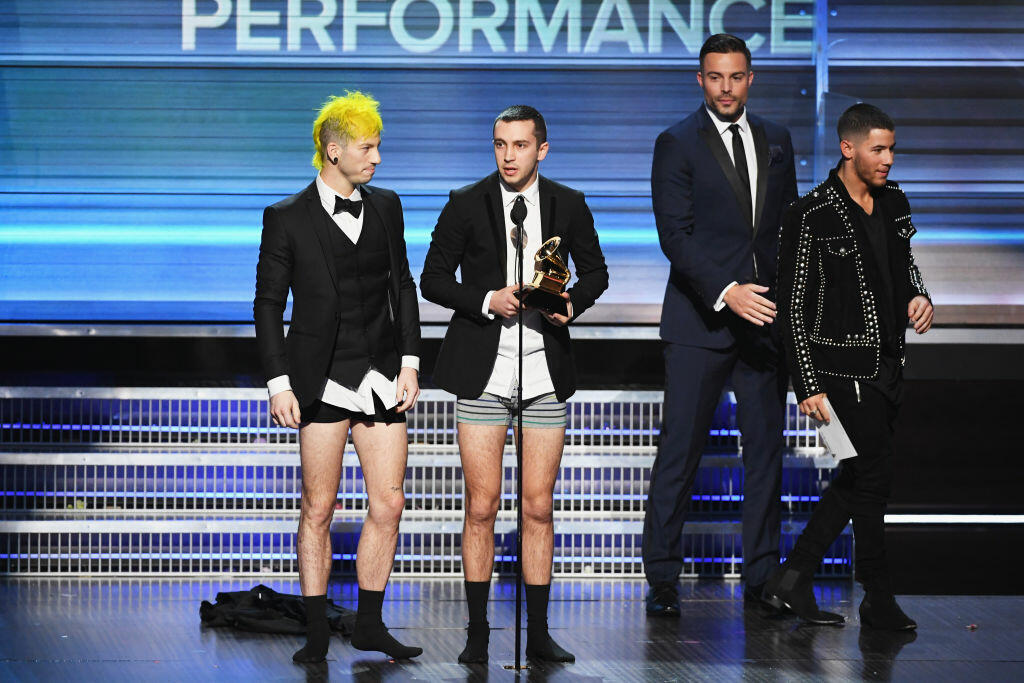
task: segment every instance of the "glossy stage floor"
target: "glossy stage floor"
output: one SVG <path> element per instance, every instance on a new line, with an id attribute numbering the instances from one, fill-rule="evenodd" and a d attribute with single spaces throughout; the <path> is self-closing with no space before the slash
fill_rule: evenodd
<path id="1" fill-rule="evenodd" d="M 638 579 L 555 581 L 549 619 L 555 638 L 578 657 L 572 665 L 532 664 L 521 681 L 785 681 L 818 680 L 1009 681 L 1024 678 L 1024 597 L 905 596 L 900 603 L 920 623 L 917 634 L 890 634 L 862 628 L 856 613 L 862 592 L 849 581 L 822 581 L 816 586 L 820 605 L 848 617 L 844 628 L 799 626 L 794 618 L 772 616 L 743 604 L 741 583 L 734 580 L 690 580 L 682 584 L 683 612 L 679 620 L 649 619 L 643 613 L 644 582 Z M 100 680 L 105 681 L 207 680 L 512 681 L 516 676 L 502 667 L 513 660 L 514 586 L 507 579 L 496 584 L 489 615 L 493 628 L 489 665 L 459 665 L 455 659 L 463 644 L 465 612 L 460 581 L 452 579 L 395 579 L 390 586 L 383 616 L 399 639 L 425 647 L 422 657 L 401 663 L 353 649 L 346 640 L 334 637 L 326 665 L 300 668 L 289 657 L 300 644 L 300 637 L 233 632 L 200 626 L 198 604 L 222 591 L 242 590 L 258 583 L 258 579 L 6 579 L 0 580 L 0 681 Z M 353 606 L 355 586 L 350 580 L 334 579 L 329 593 L 340 604 Z M 273 580 L 264 583 L 282 592 L 298 592 L 297 580 Z"/>

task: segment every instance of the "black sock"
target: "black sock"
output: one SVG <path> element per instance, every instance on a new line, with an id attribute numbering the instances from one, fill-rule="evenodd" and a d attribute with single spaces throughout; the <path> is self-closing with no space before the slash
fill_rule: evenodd
<path id="1" fill-rule="evenodd" d="M 540 585 L 533 585 L 525 584 L 525 592 L 527 607 L 527 631 L 547 632 L 547 612 L 549 600 L 550 588 L 550 584 Z"/>
<path id="2" fill-rule="evenodd" d="M 548 631 L 547 618 L 547 613 L 550 591 L 550 584 L 542 585 L 533 585 L 525 584 L 527 607 L 527 643 L 526 652 L 527 656 L 546 661 L 559 662 L 574 662 L 576 657 L 572 654 L 560 647 L 551 637 Z"/>
<path id="3" fill-rule="evenodd" d="M 464 581 L 469 615 L 469 621 L 467 629 L 467 642 L 465 647 L 458 657 L 458 661 L 464 663 L 482 663 L 488 661 L 489 625 L 487 618 L 487 606 L 490 588 L 490 581 L 476 582 Z"/>
<path id="4" fill-rule="evenodd" d="M 487 609 L 491 582 L 489 580 L 478 582 L 465 581 L 464 583 L 467 600 L 469 619 L 469 624 L 488 624 L 487 615 Z"/>
<path id="5" fill-rule="evenodd" d="M 357 616 L 351 643 L 356 649 L 366 651 L 380 651 L 395 659 L 404 659 L 414 657 L 422 653 L 422 648 L 405 646 L 388 633 L 381 616 L 384 591 L 371 591 L 360 588 L 358 594 Z"/>
<path id="6" fill-rule="evenodd" d="M 324 661 L 328 649 L 330 634 L 330 629 L 326 614 L 326 595 L 303 596 L 304 609 L 306 614 L 307 642 L 305 646 L 293 654 L 293 661 L 300 663 L 316 663 Z"/>

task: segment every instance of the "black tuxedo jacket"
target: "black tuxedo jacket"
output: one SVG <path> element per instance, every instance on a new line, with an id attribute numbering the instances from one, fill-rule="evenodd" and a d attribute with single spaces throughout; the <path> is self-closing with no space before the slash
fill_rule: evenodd
<path id="1" fill-rule="evenodd" d="M 798 197 L 792 143 L 787 129 L 747 112 L 757 160 L 757 195 L 751 219 L 749 193 L 743 186 L 719 133 L 702 102 L 697 111 L 660 134 L 655 145 L 652 169 L 652 200 L 660 244 L 671 265 L 662 308 L 661 338 L 672 343 L 709 348 L 728 348 L 738 337 L 755 333 L 754 326 L 732 313 L 727 307 L 717 313 L 712 309 L 720 293 L 732 281 L 772 286 L 775 280 L 778 231 L 784 207 Z"/>
<path id="2" fill-rule="evenodd" d="M 421 277 L 421 287 L 424 298 L 454 311 L 435 366 L 434 379 L 437 385 L 462 398 L 476 398 L 482 393 L 490 377 L 497 354 L 502 323 L 499 317 L 491 319 L 481 312 L 486 292 L 504 288 L 506 284 L 506 247 L 510 245 L 505 225 L 498 175 L 496 171 L 482 180 L 451 192 L 434 230 Z M 591 213 L 582 193 L 539 176 L 539 204 L 543 240 L 560 235 L 559 253 L 566 264 L 572 259 L 578 280 L 568 289 L 574 318 L 585 312 L 608 286 L 608 274 Z M 558 400 L 564 401 L 575 392 L 576 378 L 570 347 L 570 337 L 567 328 L 551 325 L 545 319 L 542 329 L 547 364 Z M 456 279 L 455 273 L 461 267 L 461 281 Z"/>
<path id="3" fill-rule="evenodd" d="M 867 380 L 878 378 L 884 325 L 879 318 L 885 293 L 875 254 L 859 220 L 849 214 L 849 195 L 834 170 L 827 180 L 786 209 L 780 237 L 778 279 L 778 322 L 794 390 L 799 401 L 824 391 L 821 382 L 823 376 Z M 929 296 L 909 245 L 914 232 L 909 203 L 897 184 L 889 181 L 874 198 L 885 219 L 888 257 L 896 309 L 892 315 L 904 323 L 897 330 L 906 329 L 906 305 L 917 295 Z M 898 343 L 901 356 L 903 337 L 900 333 Z"/>
<path id="4" fill-rule="evenodd" d="M 339 308 L 336 267 L 332 252 L 330 231 L 339 229 L 322 208 L 315 181 L 302 191 L 265 209 L 257 273 L 254 312 L 257 343 L 266 380 L 287 374 L 300 404 L 304 406 L 319 398 L 330 368 L 338 330 Z M 361 185 L 365 211 L 377 212 L 386 232 L 390 263 L 388 302 L 395 329 L 394 344 L 399 355 L 419 355 L 420 333 L 416 287 L 410 273 L 405 245 L 403 213 L 399 196 L 391 190 Z M 293 298 L 291 325 L 286 339 L 283 330 L 283 314 L 290 287 Z"/>

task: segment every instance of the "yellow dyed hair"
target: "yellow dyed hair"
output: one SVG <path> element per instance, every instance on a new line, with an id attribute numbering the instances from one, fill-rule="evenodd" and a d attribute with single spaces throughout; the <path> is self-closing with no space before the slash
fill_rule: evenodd
<path id="1" fill-rule="evenodd" d="M 344 97 L 331 96 L 322 106 L 313 126 L 313 136 L 315 152 L 312 163 L 318 170 L 322 169 L 325 149 L 332 140 L 338 142 L 356 140 L 372 137 L 381 133 L 383 128 L 382 120 L 379 110 L 379 102 L 368 95 L 358 91 L 347 91 Z"/>

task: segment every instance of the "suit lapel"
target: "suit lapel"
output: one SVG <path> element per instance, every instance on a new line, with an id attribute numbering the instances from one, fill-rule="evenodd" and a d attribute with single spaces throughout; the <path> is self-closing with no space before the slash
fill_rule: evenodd
<path id="1" fill-rule="evenodd" d="M 548 240 L 552 235 L 554 229 L 556 205 L 557 199 L 554 194 L 551 184 L 544 177 L 539 177 L 538 181 L 539 208 L 541 220 L 542 243 Z M 537 244 L 537 249 L 541 246 Z"/>
<path id="2" fill-rule="evenodd" d="M 402 255 L 398 253 L 401 240 L 405 235 L 395 235 L 396 227 L 389 222 L 390 213 L 384 207 L 382 196 L 376 193 L 372 187 L 363 184 L 360 188 L 364 203 L 367 212 L 373 212 L 378 219 L 383 228 L 389 256 L 390 281 L 390 291 L 389 302 L 392 308 L 393 320 L 400 325 L 402 320 L 399 310 L 401 306 L 401 276 L 402 270 L 401 259 Z M 364 219 L 364 230 L 366 224 Z"/>
<path id="3" fill-rule="evenodd" d="M 389 263 L 393 277 L 398 271 L 397 255 L 395 253 L 394 226 L 388 220 L 389 214 L 381 204 L 381 197 L 374 192 L 373 188 L 363 185 L 360 189 L 366 209 L 373 212 L 378 219 L 383 228 L 389 254 Z"/>
<path id="4" fill-rule="evenodd" d="M 506 245 L 505 222 L 502 200 L 497 171 L 492 176 L 484 196 L 484 207 L 495 243 L 495 250 L 498 266 L 503 275 L 506 270 Z"/>
<path id="5" fill-rule="evenodd" d="M 380 205 L 381 198 L 370 187 L 363 185 L 360 188 L 364 203 L 368 211 L 373 211 L 380 222 L 384 229 L 388 245 L 389 252 L 393 251 L 392 246 L 392 235 L 393 229 L 388 220 L 388 214 Z"/>
<path id="6" fill-rule="evenodd" d="M 330 230 L 335 227 L 323 207 L 314 181 L 306 190 L 306 206 L 310 216 L 310 223 L 317 238 L 336 292 L 338 288 L 338 279 L 333 254 Z"/>
<path id="7" fill-rule="evenodd" d="M 751 127 L 754 144 L 757 168 L 756 204 L 754 208 L 754 215 L 753 228 L 755 235 L 759 229 L 766 197 L 766 187 L 768 172 L 769 151 L 765 132 L 762 124 L 754 122 L 748 113 L 748 123 Z"/>
<path id="8" fill-rule="evenodd" d="M 702 123 L 700 135 L 712 154 L 725 176 L 749 225 L 753 226 L 753 218 L 750 212 L 749 191 L 744 188 L 734 165 L 726 149 L 722 138 L 703 105 L 701 105 L 700 112 Z"/>

